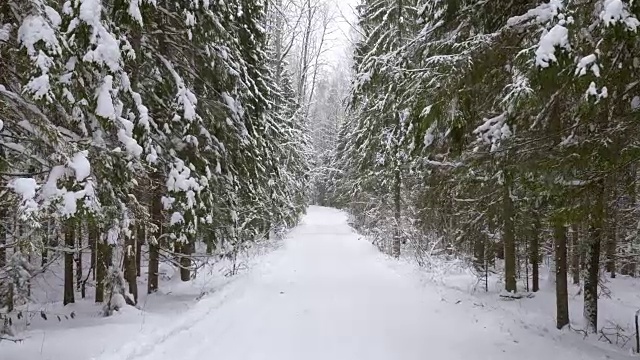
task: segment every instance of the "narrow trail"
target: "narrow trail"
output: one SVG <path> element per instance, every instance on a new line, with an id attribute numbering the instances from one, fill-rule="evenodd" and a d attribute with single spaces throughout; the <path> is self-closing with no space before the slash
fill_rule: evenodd
<path id="1" fill-rule="evenodd" d="M 471 307 L 442 302 L 435 286 L 422 286 L 410 276 L 402 275 L 371 245 L 358 237 L 348 225 L 344 214 L 334 209 L 311 207 L 302 224 L 293 231 L 282 247 L 266 257 L 263 262 L 243 278 L 232 284 L 226 296 L 206 311 L 181 324 L 156 341 L 142 345 L 135 341 L 112 354 L 106 354 L 100 359 L 173 360 L 217 359 L 222 360 L 340 360 L 485 359 L 490 360 L 511 359 L 609 359 L 603 352 L 587 352 L 526 331 L 513 334 L 500 320 L 485 316 L 476 317 L 469 313 Z"/>

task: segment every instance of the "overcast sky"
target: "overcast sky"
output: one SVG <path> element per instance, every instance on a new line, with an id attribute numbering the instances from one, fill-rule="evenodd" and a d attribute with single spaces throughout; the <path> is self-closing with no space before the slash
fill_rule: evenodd
<path id="1" fill-rule="evenodd" d="M 346 61 L 352 56 L 350 45 L 352 41 L 354 31 L 351 27 L 356 26 L 357 21 L 357 17 L 355 13 L 355 8 L 360 2 L 360 0 L 326 0 L 331 3 L 334 9 L 334 20 L 331 25 L 327 39 L 327 45 L 326 62 L 333 66 Z"/>

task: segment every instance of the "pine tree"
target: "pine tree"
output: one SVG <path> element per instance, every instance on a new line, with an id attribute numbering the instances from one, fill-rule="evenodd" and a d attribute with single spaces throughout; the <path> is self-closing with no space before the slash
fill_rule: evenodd
<path id="1" fill-rule="evenodd" d="M 0 288 L 3 303 L 24 302 L 30 296 L 13 290 L 25 288 L 36 271 L 29 262 L 38 251 L 42 266 L 48 266 L 50 238 L 40 225 L 83 224 L 72 231 L 87 233 L 96 280 L 95 301 L 105 303 L 105 315 L 121 305 L 120 298 L 135 304 L 144 240 L 148 236 L 149 266 L 148 293 L 157 291 L 159 263 L 166 260 L 181 270 L 181 279 L 188 282 L 193 276 L 195 244 L 203 241 L 220 253 L 236 252 L 272 230 L 296 225 L 308 200 L 307 172 L 308 140 L 297 117 L 299 105 L 293 102 L 289 76 L 280 71 L 281 84 L 272 85 L 271 60 L 266 50 L 265 15 L 262 3 L 238 0 L 229 2 L 113 1 L 93 0 L 73 1 L 33 0 L 6 2 L 0 5 L 0 66 L 11 70 L 0 74 L 1 183 L 10 191 L 0 205 L 2 226 L 14 226 L 25 234 L 12 249 L 3 249 L 0 271 L 16 281 Z M 71 262 L 67 261 L 65 304 L 74 300 L 74 280 L 83 293 L 89 273 L 77 266 L 75 279 Z M 81 260 L 70 226 L 65 227 L 64 258 Z M 7 209 L 18 208 L 18 217 L 9 219 Z"/>
<path id="2" fill-rule="evenodd" d="M 366 2 L 360 7 L 359 22 L 365 37 L 356 50 L 355 62 L 356 73 L 353 90 L 349 106 L 353 115 L 358 117 L 352 131 L 356 141 L 349 147 L 347 156 L 355 160 L 357 190 L 373 195 L 367 206 L 376 208 L 376 217 L 383 218 L 390 230 L 389 235 L 393 239 L 390 250 L 391 254 L 396 257 L 400 255 L 401 242 L 403 173 L 406 169 L 406 154 L 408 150 L 407 131 L 407 110 L 402 98 L 397 96 L 402 91 L 395 86 L 404 82 L 404 75 L 399 67 L 408 65 L 388 55 L 402 48 L 407 42 L 416 18 L 416 4 L 405 0 L 399 1 L 376 1 Z"/>

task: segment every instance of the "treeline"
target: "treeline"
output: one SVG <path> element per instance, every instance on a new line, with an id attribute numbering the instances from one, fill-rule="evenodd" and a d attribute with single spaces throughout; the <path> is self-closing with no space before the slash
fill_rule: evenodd
<path id="1" fill-rule="evenodd" d="M 505 290 L 511 294 L 524 290 L 537 291 L 541 256 L 551 253 L 554 257 L 557 303 L 557 328 L 568 325 L 567 281 L 582 284 L 588 331 L 597 332 L 599 276 L 638 275 L 639 236 L 638 187 L 640 80 L 638 22 L 640 3 L 617 0 L 572 1 L 552 0 L 541 4 L 537 1 L 409 0 L 365 0 L 358 13 L 362 36 L 355 53 L 355 76 L 349 106 L 351 114 L 340 130 L 339 145 L 331 161 L 338 170 L 325 179 L 332 189 L 326 200 L 351 211 L 356 226 L 385 250 L 398 257 L 403 248 L 422 259 L 435 253 L 465 257 L 482 273 L 502 259 Z"/>
<path id="2" fill-rule="evenodd" d="M 229 255 L 258 238 L 294 225 L 304 211 L 308 193 L 306 181 L 308 144 L 289 76 L 274 53 L 270 31 L 275 16 L 262 1 L 76 0 L 9 0 L 0 2 L 0 313 L 7 313 L 30 300 L 30 282 L 64 257 L 64 304 L 72 303 L 79 294 L 84 298 L 87 282 L 95 286 L 95 300 L 112 308 L 124 299 L 134 305 L 137 299 L 136 277 L 141 275 L 141 258 L 148 259 L 148 293 L 158 290 L 159 263 L 167 262 L 180 269 L 182 281 L 192 278 L 194 245 L 205 242 L 208 254 Z M 91 268 L 82 270 L 82 254 L 91 254 Z"/>

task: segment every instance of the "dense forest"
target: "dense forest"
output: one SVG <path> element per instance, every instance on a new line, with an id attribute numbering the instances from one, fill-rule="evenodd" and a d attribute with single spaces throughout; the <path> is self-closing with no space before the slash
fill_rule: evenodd
<path id="1" fill-rule="evenodd" d="M 567 283 L 583 284 L 584 310 L 590 332 L 597 332 L 599 280 L 618 275 L 638 276 L 640 238 L 638 204 L 638 127 L 640 100 L 639 28 L 640 3 L 619 0 L 567 1 L 462 1 L 366 0 L 358 7 L 360 39 L 355 48 L 354 81 L 348 101 L 348 119 L 341 124 L 324 182 L 330 189 L 321 201 L 347 209 L 353 216 L 353 224 L 383 250 L 397 257 L 403 252 L 423 263 L 433 256 L 462 257 L 474 265 L 480 277 L 497 270 L 502 276 L 506 296 L 538 291 L 541 259 L 551 254 L 556 278 L 557 328 L 568 325 Z"/>
<path id="2" fill-rule="evenodd" d="M 73 303 L 76 297 L 95 292 L 95 302 L 104 302 L 107 313 L 123 300 L 134 305 L 140 291 L 152 293 L 158 289 L 158 265 L 164 262 L 179 267 L 183 281 L 191 279 L 196 244 L 206 244 L 206 253 L 229 257 L 256 239 L 275 234 L 296 224 L 307 206 L 310 139 L 306 133 L 302 101 L 293 89 L 297 79 L 284 66 L 282 24 L 265 3 L 249 0 L 211 1 L 119 0 L 11 0 L 0 3 L 0 192 L 0 308 L 7 312 L 30 300 L 30 280 L 49 270 L 49 265 L 64 262 L 64 304 Z M 136 289 L 143 256 L 148 266 L 148 289 Z"/>
<path id="3" fill-rule="evenodd" d="M 176 268 L 183 283 L 194 279 L 202 264 L 232 258 L 264 239 L 277 238 L 298 224 L 310 203 L 347 211 L 351 226 L 389 256 L 409 258 L 427 269 L 437 261 L 462 260 L 489 292 L 489 277 L 500 277 L 502 299 L 525 300 L 541 289 L 541 273 L 550 266 L 555 290 L 556 328 L 567 328 L 579 314 L 569 314 L 570 289 L 577 286 L 584 301 L 585 334 L 600 332 L 598 305 L 609 278 L 640 276 L 640 131 L 640 3 L 624 0 L 481 1 L 477 0 L 362 0 L 353 10 L 354 21 L 324 0 L 5 0 L 0 2 L 0 320 L 0 335 L 9 332 L 12 321 L 33 298 L 34 280 L 56 271 L 64 286 L 57 295 L 65 306 L 85 297 L 101 304 L 104 316 L 159 290 L 162 265 Z M 350 38 L 346 57 L 330 52 L 338 36 Z"/>

